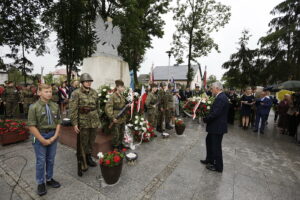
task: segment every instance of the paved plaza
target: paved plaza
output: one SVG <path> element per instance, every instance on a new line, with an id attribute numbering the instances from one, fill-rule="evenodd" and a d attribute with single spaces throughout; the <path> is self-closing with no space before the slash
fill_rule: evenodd
<path id="1" fill-rule="evenodd" d="M 153 142 L 142 144 L 136 151 L 140 157 L 135 165 L 124 164 L 120 181 L 114 186 L 107 186 L 99 181 L 99 167 L 89 169 L 81 178 L 77 176 L 77 169 L 75 151 L 69 147 L 62 145 L 58 145 L 54 178 L 61 182 L 62 187 L 58 189 L 48 189 L 48 194 L 41 198 L 36 195 L 35 172 L 35 158 L 30 139 L 26 142 L 0 147 L 0 200 L 6 200 L 10 198 L 12 188 L 23 171 L 18 184 L 14 189 L 13 200 L 27 199 L 64 200 L 68 199 L 77 200 L 89 200 L 107 199 L 118 200 L 152 199 L 161 200 L 184 200 L 188 199 L 197 200 L 293 200 L 300 199 L 300 148 L 291 137 L 279 134 L 270 115 L 269 125 L 264 135 L 260 135 L 249 130 L 242 130 L 237 125 L 229 127 L 229 133 L 224 136 L 223 145 L 224 169 L 222 174 L 209 171 L 198 160 L 205 158 L 205 139 L 206 135 L 204 127 L 189 119 L 185 119 L 187 126 L 184 136 L 176 136 L 175 132 L 171 131 L 171 137 L 167 139 L 157 138 Z M 27 164 L 23 170 L 24 163 L 27 158 Z"/>

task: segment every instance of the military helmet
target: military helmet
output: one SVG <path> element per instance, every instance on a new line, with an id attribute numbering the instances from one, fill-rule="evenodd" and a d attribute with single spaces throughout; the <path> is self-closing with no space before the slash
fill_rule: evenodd
<path id="1" fill-rule="evenodd" d="M 160 85 L 160 87 L 163 87 L 167 85 L 165 82 L 161 82 Z"/>
<path id="2" fill-rule="evenodd" d="M 149 87 L 153 88 L 158 87 L 158 85 L 154 83 L 153 83 L 149 85 L 151 86 Z"/>
<path id="3" fill-rule="evenodd" d="M 85 73 L 83 73 L 80 77 L 80 81 L 81 83 L 85 81 L 93 81 L 93 78 L 89 75 L 91 74 Z"/>

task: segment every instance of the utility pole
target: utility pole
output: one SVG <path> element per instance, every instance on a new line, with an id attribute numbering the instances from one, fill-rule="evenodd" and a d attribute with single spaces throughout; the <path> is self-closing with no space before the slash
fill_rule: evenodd
<path id="1" fill-rule="evenodd" d="M 165 52 L 167 53 L 169 58 L 168 69 L 168 81 L 170 78 L 170 59 L 173 52 L 173 51 L 170 50 Z"/>

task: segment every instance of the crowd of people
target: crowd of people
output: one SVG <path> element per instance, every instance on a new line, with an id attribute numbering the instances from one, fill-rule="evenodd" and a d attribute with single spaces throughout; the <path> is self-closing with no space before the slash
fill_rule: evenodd
<path id="1" fill-rule="evenodd" d="M 33 84 L 24 84 L 16 85 L 11 81 L 6 81 L 4 85 L 0 85 L 0 116 L 7 118 L 27 118 L 29 107 L 32 104 L 37 101 L 39 97 L 37 93 L 37 86 Z M 66 81 L 65 81 L 60 84 L 51 84 L 52 90 L 52 100 L 59 105 L 61 113 L 66 115 L 68 103 L 70 97 L 72 93 L 75 89 L 79 88 L 79 81 L 75 80 L 76 81 L 72 81 L 71 85 L 68 85 Z"/>

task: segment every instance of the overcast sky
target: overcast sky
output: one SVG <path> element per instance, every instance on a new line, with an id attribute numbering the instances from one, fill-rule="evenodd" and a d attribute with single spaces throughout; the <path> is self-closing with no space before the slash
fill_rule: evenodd
<path id="1" fill-rule="evenodd" d="M 220 53 L 213 51 L 206 57 L 200 58 L 199 61 L 203 67 L 207 66 L 208 75 L 215 74 L 219 80 L 225 71 L 221 67 L 223 63 L 227 61 L 232 53 L 236 52 L 238 46 L 237 43 L 243 29 L 248 29 L 252 36 L 249 42 L 250 48 L 256 48 L 258 40 L 260 37 L 265 35 L 268 30 L 268 23 L 274 17 L 270 15 L 270 11 L 278 4 L 284 0 L 218 0 L 223 4 L 231 6 L 231 13 L 232 15 L 229 23 L 222 29 L 219 32 L 212 34 L 215 41 L 219 46 Z M 166 23 L 164 29 L 165 33 L 164 37 L 160 39 L 156 38 L 153 39 L 153 48 L 148 50 L 145 56 L 145 60 L 141 65 L 140 73 L 149 73 L 149 72 L 153 63 L 155 66 L 168 65 L 168 57 L 165 52 L 171 48 L 172 36 L 175 30 L 175 23 L 172 18 L 173 14 L 171 12 L 163 16 Z M 42 57 L 37 57 L 31 54 L 29 57 L 33 62 L 35 67 L 33 73 L 40 73 L 41 69 L 41 65 L 45 67 L 45 72 L 47 73 L 54 70 L 57 63 L 58 54 L 56 49 L 55 34 L 52 34 L 49 41 L 48 46 L 51 52 Z M 175 59 L 171 57 L 171 64 L 175 64 Z M 5 54 L 2 47 L 1 51 L 1 55 Z"/>

